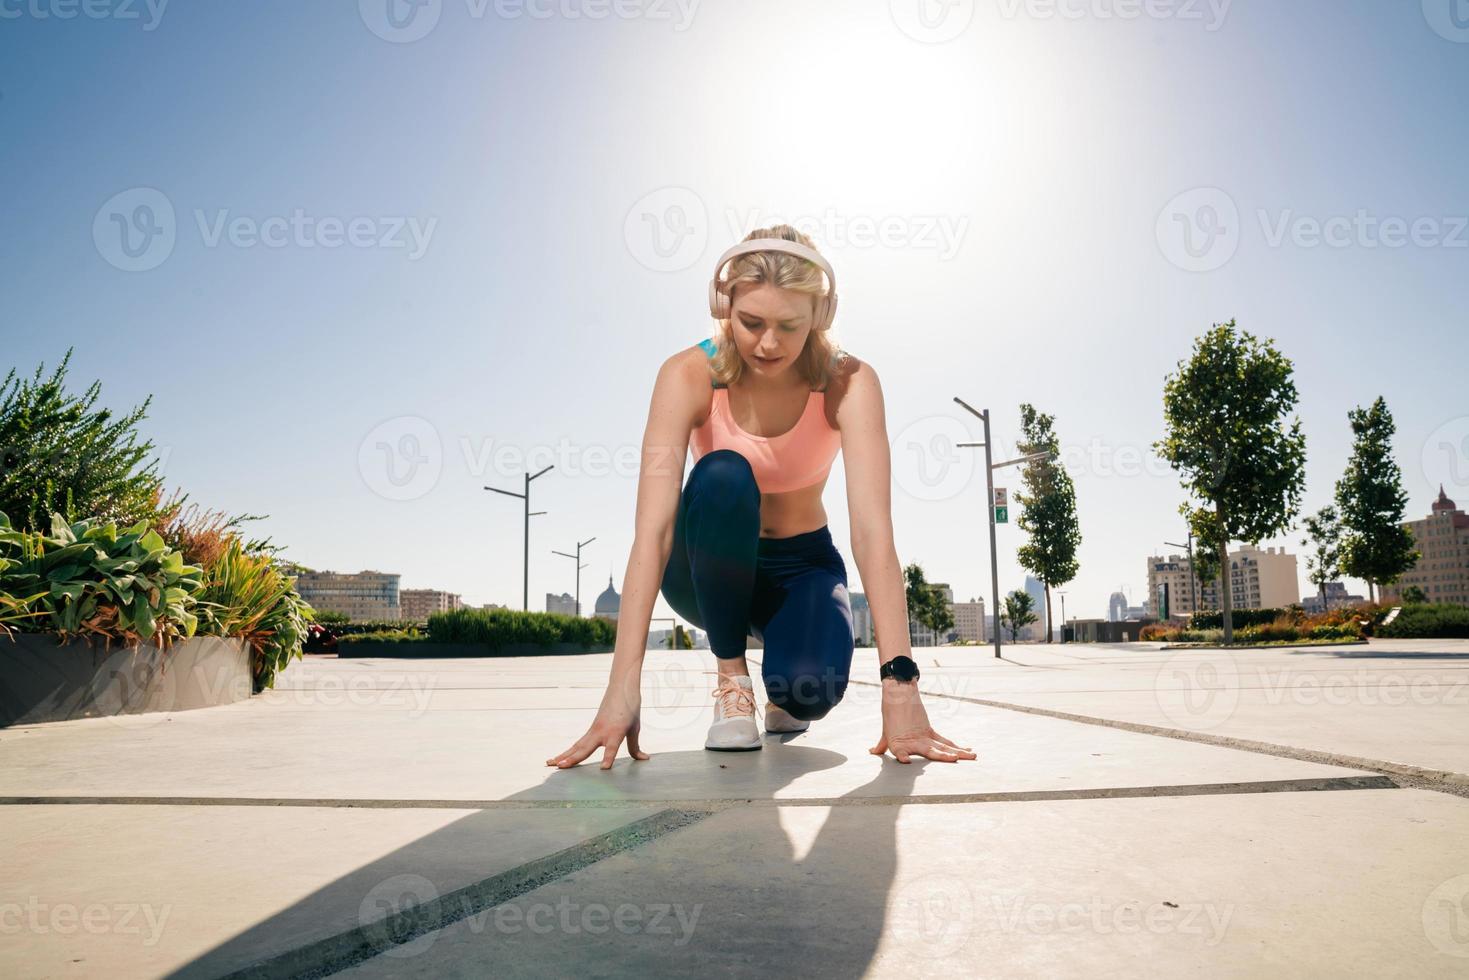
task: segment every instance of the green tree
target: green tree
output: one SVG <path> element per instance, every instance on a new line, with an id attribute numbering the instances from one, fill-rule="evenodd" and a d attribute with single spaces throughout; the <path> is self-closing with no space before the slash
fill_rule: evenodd
<path id="1" fill-rule="evenodd" d="M 1306 558 L 1308 580 L 1318 587 L 1324 611 L 1327 607 L 1327 584 L 1341 578 L 1341 529 L 1338 512 L 1334 506 L 1327 505 L 1305 519 L 1307 537 L 1301 540 L 1302 547 L 1311 546 L 1314 550 Z"/>
<path id="2" fill-rule="evenodd" d="M 1417 604 L 1422 604 L 1428 602 L 1428 598 L 1426 592 L 1418 586 L 1414 585 L 1410 585 L 1401 591 L 1401 602 L 1406 605 Z"/>
<path id="3" fill-rule="evenodd" d="M 926 627 L 939 635 L 952 628 L 955 622 L 950 608 L 942 592 L 927 582 L 922 567 L 913 562 L 904 568 L 908 616 L 910 620 Z"/>
<path id="4" fill-rule="evenodd" d="M 1038 617 L 1033 610 L 1033 600 L 1029 593 L 1020 588 L 1005 596 L 1000 617 L 1000 624 L 1011 633 L 1011 642 L 1017 641 L 1019 631 L 1027 625 L 1037 622 Z"/>
<path id="5" fill-rule="evenodd" d="M 1057 460 L 1060 450 L 1052 416 L 1039 413 L 1029 404 L 1021 404 L 1022 441 L 1018 448 L 1021 454 L 1050 453 L 1051 457 L 1026 463 L 1022 470 L 1023 488 L 1015 495 L 1023 510 L 1016 522 L 1029 536 L 1029 541 L 1018 550 L 1019 564 L 1033 574 L 1045 586 L 1046 630 L 1047 643 L 1052 639 L 1051 587 L 1065 584 L 1074 578 L 1079 568 L 1077 556 L 1081 538 L 1076 510 L 1074 482 Z"/>
<path id="6" fill-rule="evenodd" d="M 93 382 L 80 397 L 66 393 L 66 372 L 73 350 L 69 350 L 49 377 L 42 379 L 43 364 L 26 380 L 11 369 L 0 386 L 0 511 L 10 515 L 18 530 L 49 530 L 52 512 L 60 512 L 69 524 L 84 519 L 127 526 L 152 517 L 163 487 L 156 460 L 144 464 L 154 449 L 152 441 L 140 441 L 135 427 L 145 416 L 151 397 L 125 415 L 115 416 L 110 409 L 96 407 L 101 382 Z"/>
<path id="7" fill-rule="evenodd" d="M 1291 362 L 1268 339 L 1260 340 L 1231 322 L 1215 325 L 1195 341 L 1192 356 L 1166 378 L 1164 392 L 1165 438 L 1156 443 L 1154 449 L 1178 471 L 1193 501 L 1179 508 L 1199 536 L 1204 562 L 1218 566 L 1225 643 L 1233 640 L 1228 541 L 1239 540 L 1255 544 L 1288 528 L 1298 512 L 1304 484 L 1305 441 L 1299 418 L 1292 418 L 1298 399 Z"/>
<path id="8" fill-rule="evenodd" d="M 1404 572 L 1413 567 L 1419 556 L 1410 530 L 1402 524 L 1407 496 L 1401 485 L 1401 471 L 1393 457 L 1391 443 L 1396 426 L 1383 398 L 1379 396 L 1368 410 L 1358 407 L 1348 412 L 1355 443 L 1345 473 L 1336 485 L 1336 505 L 1340 512 L 1342 527 L 1342 568 L 1345 573 L 1368 582 L 1370 599 L 1376 602 L 1376 586 L 1394 583 Z"/>

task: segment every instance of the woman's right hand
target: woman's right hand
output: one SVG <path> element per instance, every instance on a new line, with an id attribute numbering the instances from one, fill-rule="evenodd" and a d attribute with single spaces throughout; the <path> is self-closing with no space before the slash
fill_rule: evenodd
<path id="1" fill-rule="evenodd" d="M 596 717 L 586 733 L 564 752 L 547 760 L 547 765 L 565 769 L 578 765 L 600 747 L 604 749 L 601 770 L 609 770 L 612 766 L 620 746 L 625 738 L 629 753 L 634 760 L 645 761 L 651 757 L 639 747 L 640 717 L 640 690 L 634 685 L 628 693 L 617 693 L 615 684 L 610 685 Z"/>

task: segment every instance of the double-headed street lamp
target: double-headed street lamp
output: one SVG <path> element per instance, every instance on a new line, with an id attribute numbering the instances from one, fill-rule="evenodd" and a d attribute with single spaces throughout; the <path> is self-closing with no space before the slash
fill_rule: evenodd
<path id="1" fill-rule="evenodd" d="M 994 657 L 1001 657 L 996 535 L 995 526 L 995 507 L 993 477 L 994 470 L 1005 467 L 1054 457 L 1054 453 L 1048 451 L 1036 453 L 997 463 L 992 463 L 990 415 L 988 410 L 976 410 L 957 396 L 952 400 L 983 421 L 984 441 L 979 443 L 958 443 L 959 447 L 983 447 L 985 451 L 985 462 L 988 510 L 989 538 L 994 626 Z"/>
<path id="2" fill-rule="evenodd" d="M 589 567 L 580 563 L 580 552 L 583 547 L 595 540 L 595 536 L 577 544 L 575 555 L 554 550 L 553 548 L 552 553 L 566 557 L 573 558 L 576 562 L 576 616 L 581 617 L 579 594 L 580 570 L 585 567 Z"/>
<path id="3" fill-rule="evenodd" d="M 1185 548 L 1189 563 L 1189 571 L 1190 603 L 1192 613 L 1198 613 L 1197 595 L 1195 589 L 1195 570 L 1192 544 L 1193 536 L 1190 528 L 1188 533 L 1187 544 L 1182 544 L 1164 541 L 1165 546 Z"/>
<path id="4" fill-rule="evenodd" d="M 517 493 L 487 486 L 484 489 L 523 499 L 524 503 L 523 568 L 523 610 L 528 612 L 528 556 L 529 516 L 544 515 L 545 511 L 533 512 L 529 510 L 530 488 L 530 482 L 555 467 L 552 463 L 533 475 L 527 474 L 524 479 L 524 493 Z"/>

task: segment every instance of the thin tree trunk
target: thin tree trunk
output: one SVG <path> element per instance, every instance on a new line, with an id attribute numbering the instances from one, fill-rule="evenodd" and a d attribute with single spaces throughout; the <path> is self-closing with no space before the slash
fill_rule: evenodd
<path id="1" fill-rule="evenodd" d="M 1229 562 L 1227 543 L 1228 539 L 1227 532 L 1223 532 L 1220 547 L 1221 604 L 1222 608 L 1223 642 L 1227 644 L 1231 644 L 1233 637 L 1231 581 L 1232 577 Z M 1223 528 L 1223 515 L 1220 514 L 1220 523 Z"/>
<path id="2" fill-rule="evenodd" d="M 1043 583 L 1045 592 L 1046 612 L 1046 633 L 1047 643 L 1053 642 L 1052 629 L 1052 601 L 1049 583 Z"/>

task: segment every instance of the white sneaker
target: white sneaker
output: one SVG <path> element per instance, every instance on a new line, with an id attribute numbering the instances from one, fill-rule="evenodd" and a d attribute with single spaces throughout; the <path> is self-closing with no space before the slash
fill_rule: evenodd
<path id="1" fill-rule="evenodd" d="M 748 750 L 763 748 L 763 741 L 755 716 L 756 704 L 752 679 L 747 676 L 722 676 L 714 693 L 715 703 L 714 720 L 709 729 L 705 747 L 712 750 Z"/>
<path id="2" fill-rule="evenodd" d="M 764 715 L 764 723 L 765 731 L 771 733 L 790 733 L 806 731 L 810 725 L 809 721 L 797 719 L 781 708 L 771 703 L 767 703 Z"/>

